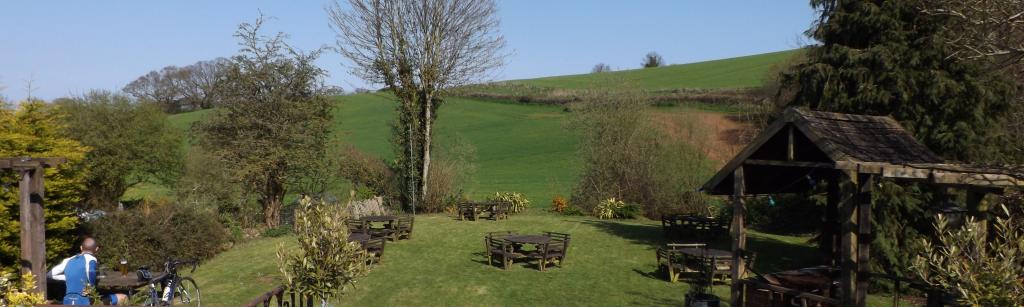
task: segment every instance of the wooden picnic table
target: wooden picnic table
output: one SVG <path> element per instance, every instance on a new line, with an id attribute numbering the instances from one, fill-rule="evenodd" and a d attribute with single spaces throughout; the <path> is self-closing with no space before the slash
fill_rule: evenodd
<path id="1" fill-rule="evenodd" d="M 730 251 L 708 248 L 703 248 L 690 247 L 686 248 L 681 248 L 676 250 L 680 252 L 689 256 L 700 257 L 732 257 L 732 252 Z"/>
<path id="2" fill-rule="evenodd" d="M 506 240 L 513 243 L 524 244 L 528 244 L 537 245 L 549 243 L 552 239 L 550 237 L 541 235 L 514 235 L 503 238 Z"/>
<path id="3" fill-rule="evenodd" d="M 129 274 L 122 276 L 119 272 L 114 271 L 110 272 L 107 272 L 102 275 L 97 276 L 97 288 L 104 289 L 134 289 L 146 286 L 150 283 L 150 280 L 140 281 L 136 272 L 130 272 Z M 151 276 L 153 280 L 159 280 L 166 276 L 166 273 L 162 272 L 153 272 Z"/>
<path id="4" fill-rule="evenodd" d="M 372 235 L 360 233 L 350 233 L 347 239 L 350 242 L 360 242 L 358 243 L 364 244 L 373 237 L 370 236 Z"/>

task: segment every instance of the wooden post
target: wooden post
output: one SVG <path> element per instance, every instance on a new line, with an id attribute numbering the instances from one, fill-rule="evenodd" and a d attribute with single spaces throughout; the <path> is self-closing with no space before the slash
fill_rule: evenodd
<path id="1" fill-rule="evenodd" d="M 21 261 L 22 273 L 31 272 L 36 276 L 36 285 L 39 292 L 46 293 L 46 271 L 45 222 L 42 204 L 43 190 L 43 167 L 19 169 L 20 173 L 19 193 L 21 241 Z"/>
<path id="2" fill-rule="evenodd" d="M 846 172 L 841 181 L 841 212 L 840 219 L 842 223 L 841 230 L 840 259 L 840 278 L 841 306 L 857 306 L 856 295 L 856 270 L 858 269 L 856 252 L 858 239 L 857 235 L 858 229 L 856 224 L 858 217 L 857 213 L 858 185 L 857 172 Z"/>
<path id="3" fill-rule="evenodd" d="M 740 282 L 744 275 L 745 267 L 744 258 L 746 242 L 746 236 L 744 226 L 744 221 L 746 210 L 743 197 L 745 193 L 744 169 L 742 165 L 735 169 L 733 176 L 734 181 L 733 194 L 733 206 L 732 235 L 733 239 L 732 252 L 733 259 L 732 268 L 732 279 L 730 299 L 730 306 L 743 306 L 744 298 L 743 284 Z"/>
<path id="4" fill-rule="evenodd" d="M 823 232 L 820 244 L 820 248 L 824 258 L 824 263 L 829 266 L 838 266 L 840 262 L 838 257 L 839 229 L 839 212 L 841 197 L 840 184 L 842 175 L 837 173 L 828 177 L 827 198 L 827 202 L 825 210 L 823 226 L 822 227 Z"/>
<path id="5" fill-rule="evenodd" d="M 860 180 L 860 190 L 856 201 L 857 207 L 857 238 L 858 248 L 857 246 L 856 302 L 857 306 L 865 306 L 870 276 L 870 266 L 871 224 L 870 220 L 871 214 L 872 191 L 875 183 L 875 179 L 874 175 L 867 175 Z"/>

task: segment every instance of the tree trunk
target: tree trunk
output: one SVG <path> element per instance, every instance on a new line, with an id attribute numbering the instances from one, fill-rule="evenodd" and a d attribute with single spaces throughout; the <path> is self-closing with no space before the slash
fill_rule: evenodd
<path id="1" fill-rule="evenodd" d="M 426 199 L 428 191 L 428 178 L 430 162 L 431 140 L 432 110 L 432 94 L 426 94 L 425 105 L 424 132 L 422 163 L 421 188 L 421 194 L 420 199 Z"/>
<path id="2" fill-rule="evenodd" d="M 285 190 L 282 183 L 276 180 L 269 180 L 266 187 L 263 197 L 262 202 L 265 224 L 269 228 L 274 228 L 280 226 L 280 211 L 282 206 Z"/>
<path id="3" fill-rule="evenodd" d="M 408 163 L 406 173 L 408 183 L 410 207 L 413 215 L 416 213 L 416 209 L 418 194 L 416 192 L 417 184 L 414 179 L 415 177 L 415 170 L 414 166 L 416 162 L 414 157 L 415 145 L 415 123 L 408 123 L 408 140 L 407 144 L 408 152 Z M 409 117 L 413 117 L 411 113 Z"/>

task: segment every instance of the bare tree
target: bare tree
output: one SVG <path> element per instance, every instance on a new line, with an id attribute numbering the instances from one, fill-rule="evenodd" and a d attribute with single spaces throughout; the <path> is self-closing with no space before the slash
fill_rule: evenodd
<path id="1" fill-rule="evenodd" d="M 592 68 L 591 72 L 594 73 L 610 72 L 612 69 L 608 64 L 602 63 L 598 63 Z"/>
<path id="2" fill-rule="evenodd" d="M 1020 65 L 1024 59 L 1024 1 L 1020 0 L 934 0 L 925 2 L 924 13 L 947 16 L 952 20 L 947 26 L 950 34 L 949 42 L 956 48 L 956 52 L 950 56 L 967 59 L 992 58 L 1005 64 Z"/>
<path id="3" fill-rule="evenodd" d="M 201 61 L 184 67 L 170 66 L 165 67 L 159 71 L 152 71 L 128 84 L 123 90 L 138 99 L 145 99 L 157 102 L 169 112 L 178 112 L 184 110 L 206 109 L 213 107 L 219 103 L 220 98 L 216 96 L 215 85 L 223 76 L 223 71 L 229 60 L 221 58 L 208 61 Z"/>
<path id="4" fill-rule="evenodd" d="M 332 26 L 336 33 L 339 52 L 351 61 L 353 73 L 372 83 L 384 84 L 399 100 L 399 117 L 395 126 L 396 140 L 401 146 L 400 176 L 406 187 L 405 193 L 414 213 L 416 204 L 428 192 L 426 187 L 430 166 L 432 125 L 446 89 L 485 78 L 486 74 L 504 63 L 504 39 L 498 31 L 499 22 L 496 15 L 496 6 L 493 0 L 347 0 L 348 8 L 337 2 L 327 8 Z"/>

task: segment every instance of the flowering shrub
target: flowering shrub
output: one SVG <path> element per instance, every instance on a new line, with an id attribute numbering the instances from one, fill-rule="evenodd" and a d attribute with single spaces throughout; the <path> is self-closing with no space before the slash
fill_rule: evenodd
<path id="1" fill-rule="evenodd" d="M 555 196 L 552 201 L 552 207 L 551 211 L 557 213 L 564 213 L 569 207 L 568 201 L 564 198 L 560 196 Z"/>
<path id="2" fill-rule="evenodd" d="M 33 306 L 45 303 L 43 295 L 36 290 L 35 282 L 35 277 L 31 272 L 21 275 L 20 280 L 13 280 L 13 274 L 6 274 L 0 277 L 0 306 L 24 307 Z"/>
<path id="3" fill-rule="evenodd" d="M 494 201 L 506 202 L 510 204 L 510 211 L 514 213 L 518 213 L 523 211 L 530 206 L 530 201 L 524 197 L 521 193 L 513 192 L 497 192 L 491 200 Z"/>
<path id="4" fill-rule="evenodd" d="M 616 210 L 620 209 L 626 206 L 626 204 L 620 200 L 616 200 L 615 198 L 611 198 L 601 202 L 596 206 L 594 208 L 593 214 L 597 217 L 601 219 L 610 219 L 615 217 Z"/>

